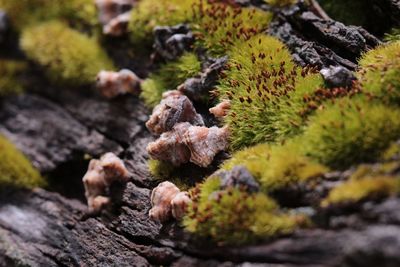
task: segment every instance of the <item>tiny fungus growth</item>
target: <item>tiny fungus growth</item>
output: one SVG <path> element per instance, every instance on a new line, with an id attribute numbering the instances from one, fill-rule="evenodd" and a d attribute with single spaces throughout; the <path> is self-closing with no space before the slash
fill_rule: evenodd
<path id="1" fill-rule="evenodd" d="M 107 98 L 113 98 L 119 95 L 130 93 L 136 95 L 140 94 L 142 80 L 134 73 L 127 69 L 123 69 L 118 72 L 111 71 L 107 71 L 101 70 L 97 75 L 96 82 L 96 86 L 103 96 Z"/>
<path id="2" fill-rule="evenodd" d="M 230 101 L 228 100 L 224 100 L 218 104 L 214 107 L 209 109 L 209 112 L 215 116 L 217 118 L 224 118 L 227 114 L 230 108 Z"/>
<path id="3" fill-rule="evenodd" d="M 99 20 L 103 27 L 103 33 L 107 35 L 120 36 L 128 31 L 127 29 L 130 18 L 130 11 L 135 4 L 137 0 L 95 0 L 96 8 L 97 6 Z"/>
<path id="4" fill-rule="evenodd" d="M 146 123 L 147 128 L 154 134 L 159 135 L 163 133 L 171 130 L 177 123 L 184 122 L 188 122 L 193 125 L 203 126 L 204 122 L 202 116 L 197 113 L 191 101 L 187 97 L 177 90 L 163 92 L 163 98 L 159 104 L 153 109 L 153 112 L 150 118 Z"/>
<path id="5" fill-rule="evenodd" d="M 182 192 L 171 182 L 166 181 L 161 183 L 155 188 L 153 190 L 151 194 L 151 201 L 152 207 L 149 212 L 149 216 L 151 219 L 162 223 L 167 221 L 173 217 L 174 218 L 180 220 L 185 213 L 188 205 L 191 201 L 187 192 Z"/>
<path id="6" fill-rule="evenodd" d="M 147 150 L 150 156 L 154 159 L 171 162 L 173 165 L 178 166 L 189 161 L 199 166 L 204 167 L 209 166 L 218 152 L 226 150 L 228 146 L 228 141 L 229 131 L 226 127 L 222 128 L 214 127 L 209 128 L 200 126 L 193 126 L 186 122 L 176 124 L 171 130 L 162 134 L 156 141 L 149 143 Z"/>
<path id="7" fill-rule="evenodd" d="M 98 160 L 94 159 L 90 161 L 88 169 L 85 175 L 82 180 L 84 184 L 85 190 L 85 194 L 90 212 L 98 212 L 106 205 L 110 202 L 110 198 L 106 196 L 108 192 L 110 186 L 115 182 L 126 183 L 129 178 L 129 173 L 124 164 L 122 160 L 112 153 L 106 153 Z"/>

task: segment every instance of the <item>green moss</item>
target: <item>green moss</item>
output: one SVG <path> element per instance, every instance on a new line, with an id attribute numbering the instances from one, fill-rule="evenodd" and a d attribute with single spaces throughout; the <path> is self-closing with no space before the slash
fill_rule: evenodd
<path id="1" fill-rule="evenodd" d="M 185 53 L 176 61 L 169 62 L 161 66 L 160 69 L 153 73 L 144 81 L 142 85 L 142 90 L 141 97 L 148 107 L 153 107 L 161 101 L 163 93 L 168 90 L 172 90 L 176 89 L 178 85 L 182 84 L 186 79 L 194 76 L 198 74 L 201 70 L 201 63 L 197 57 L 194 53 Z"/>
<path id="2" fill-rule="evenodd" d="M 94 82 L 97 74 L 100 70 L 105 69 L 109 70 L 114 68 L 111 61 L 96 41 L 79 32 L 71 29 L 62 22 L 52 21 L 24 30 L 21 39 L 21 46 L 28 57 L 45 68 L 49 77 L 52 81 L 75 85 L 89 84 Z"/>
<path id="3" fill-rule="evenodd" d="M 193 27 L 197 36 L 197 45 L 206 48 L 209 53 L 215 56 L 222 56 L 224 55 L 238 44 L 249 39 L 253 36 L 264 31 L 267 27 L 272 18 L 271 13 L 264 12 L 259 9 L 234 7 L 225 3 L 218 2 L 208 3 L 205 1 L 201 1 L 194 7 L 195 15 L 194 23 Z"/>
<path id="4" fill-rule="evenodd" d="M 360 70 L 358 75 L 363 87 L 364 92 L 368 93 L 380 98 L 384 101 L 389 101 L 398 105 L 400 105 L 400 41 L 387 44 L 381 46 L 364 54 L 359 62 L 361 70 Z"/>
<path id="5" fill-rule="evenodd" d="M 150 47 L 153 40 L 153 36 L 152 32 L 154 27 L 158 25 L 161 26 L 171 26 L 182 23 L 190 22 L 193 18 L 193 12 L 192 7 L 196 0 L 143 0 L 138 2 L 137 6 L 132 10 L 130 22 L 128 28 L 131 40 L 137 48 L 143 48 Z"/>
<path id="6" fill-rule="evenodd" d="M 11 19 L 12 24 L 19 30 L 36 23 L 43 21 L 54 19 L 63 19 L 75 25 L 88 26 L 94 26 L 97 22 L 97 12 L 93 0 L 30 0 L 0 0 L 0 8 L 6 10 Z"/>
<path id="7" fill-rule="evenodd" d="M 19 79 L 21 74 L 26 70 L 26 63 L 21 61 L 5 60 L 1 59 L 0 62 L 0 97 L 5 96 L 11 94 L 17 94 L 23 92 L 23 85 Z"/>
<path id="8" fill-rule="evenodd" d="M 265 0 L 266 3 L 272 6 L 278 7 L 280 8 L 292 5 L 296 3 L 298 1 L 296 0 Z"/>
<path id="9" fill-rule="evenodd" d="M 346 98 L 341 100 L 319 112 L 312 118 L 310 123 L 300 141 L 307 155 L 332 168 L 344 169 L 356 163 L 367 162 L 377 159 L 384 150 L 395 140 L 400 137 L 400 110 L 394 109 L 382 104 L 377 104 L 362 98 L 352 100 Z"/>
<path id="10" fill-rule="evenodd" d="M 371 177 L 360 179 L 354 180 L 350 180 L 341 184 L 330 191 L 329 195 L 322 201 L 321 206 L 326 207 L 330 205 L 337 205 L 342 204 L 355 203 L 369 199 L 377 199 L 394 195 L 398 194 L 400 190 L 400 182 L 399 178 L 383 176 L 379 176 L 377 177 Z"/>
<path id="11" fill-rule="evenodd" d="M 385 41 L 389 42 L 393 42 L 400 41 L 400 28 L 393 28 L 390 32 L 385 34 L 384 39 Z"/>
<path id="12" fill-rule="evenodd" d="M 250 172 L 260 183 L 264 192 L 270 192 L 284 187 L 294 183 L 310 181 L 311 179 L 321 177 L 324 173 L 329 172 L 327 168 L 319 164 L 312 161 L 308 158 L 301 155 L 299 147 L 300 144 L 290 142 L 283 145 L 274 145 L 262 144 L 241 150 L 233 154 L 232 158 L 223 164 L 222 168 L 228 170 L 238 165 L 244 165 Z"/>
<path id="13" fill-rule="evenodd" d="M 261 193 L 251 194 L 235 188 L 229 188 L 220 192 L 220 180 L 216 177 L 210 177 L 204 183 L 192 190 L 192 195 L 193 203 L 189 205 L 187 214 L 184 218 L 183 223 L 186 229 L 201 236 L 211 238 L 215 241 L 224 244 L 233 244 L 237 245 L 254 241 L 261 238 L 266 238 L 278 235 L 292 233 L 298 225 L 299 221 L 299 217 L 285 214 L 279 211 L 277 205 L 272 199 Z"/>
<path id="14" fill-rule="evenodd" d="M 36 169 L 32 166 L 30 162 L 21 152 L 17 150 L 13 144 L 9 142 L 6 138 L 0 135 L 0 156 L 1 160 L 0 167 L 0 186 L 10 186 L 31 188 L 32 187 L 45 185 L 45 182 Z"/>
<path id="15" fill-rule="evenodd" d="M 381 157 L 380 160 L 384 161 L 388 161 L 393 159 L 394 158 L 400 158 L 400 143 L 398 142 L 394 142 L 383 152 Z"/>
<path id="16" fill-rule="evenodd" d="M 148 161 L 148 168 L 151 175 L 157 179 L 164 180 L 170 177 L 173 172 L 174 172 L 175 168 L 174 166 L 167 162 L 151 159 L 149 160 Z"/>
<path id="17" fill-rule="evenodd" d="M 310 69 L 301 69 L 293 63 L 291 54 L 280 40 L 262 34 L 254 37 L 248 41 L 234 47 L 230 54 L 229 69 L 224 72 L 225 77 L 217 88 L 220 99 L 227 98 L 231 100 L 231 108 L 225 120 L 231 131 L 231 145 L 234 149 L 265 142 L 279 141 L 299 133 L 304 119 L 303 110 L 307 105 L 304 100 L 304 94 L 310 94 L 323 85 L 323 81 L 319 74 L 312 74 Z"/>

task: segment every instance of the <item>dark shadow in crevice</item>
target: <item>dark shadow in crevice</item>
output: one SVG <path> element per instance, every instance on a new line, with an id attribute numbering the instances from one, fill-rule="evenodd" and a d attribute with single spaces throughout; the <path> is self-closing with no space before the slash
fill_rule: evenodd
<path id="1" fill-rule="evenodd" d="M 84 159 L 82 155 L 82 157 L 74 157 L 75 159 L 59 165 L 55 170 L 44 175 L 47 177 L 48 182 L 48 186 L 47 190 L 56 192 L 67 198 L 71 198 L 86 202 L 84 191 L 84 187 L 82 182 L 82 178 L 85 174 L 87 170 L 88 163 L 89 161 Z"/>

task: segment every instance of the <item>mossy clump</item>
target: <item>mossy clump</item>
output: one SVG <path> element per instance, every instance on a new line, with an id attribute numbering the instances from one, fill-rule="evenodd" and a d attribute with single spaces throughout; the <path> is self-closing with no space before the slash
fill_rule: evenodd
<path id="1" fill-rule="evenodd" d="M 194 20 L 193 27 L 196 34 L 197 45 L 207 49 L 208 53 L 215 56 L 223 56 L 238 44 L 248 40 L 253 36 L 263 32 L 267 27 L 272 18 L 272 14 L 255 8 L 245 8 L 215 1 L 199 1 L 199 3 L 194 6 Z"/>
<path id="2" fill-rule="evenodd" d="M 93 26 L 97 24 L 97 12 L 93 0 L 13 0 L 0 0 L 0 8 L 6 10 L 14 27 L 19 30 L 37 23 L 40 22 L 53 19 L 61 19 L 75 25 L 86 26 Z"/>
<path id="3" fill-rule="evenodd" d="M 151 159 L 149 160 L 148 161 L 148 168 L 151 175 L 155 178 L 160 180 L 164 180 L 170 177 L 173 172 L 174 172 L 175 168 L 173 165 L 167 162 Z"/>
<path id="4" fill-rule="evenodd" d="M 198 58 L 196 54 L 187 52 L 181 56 L 178 60 L 169 62 L 163 65 L 155 72 L 150 74 L 150 76 L 144 81 L 142 85 L 142 90 L 141 97 L 148 107 L 153 107 L 161 101 L 163 93 L 168 90 L 172 90 L 176 89 L 178 85 L 182 84 L 186 79 L 197 75 L 201 70 L 201 63 Z"/>
<path id="5" fill-rule="evenodd" d="M 321 177 L 325 173 L 329 171 L 326 167 L 311 160 L 300 153 L 299 144 L 292 142 L 282 145 L 277 145 L 261 144 L 241 150 L 232 155 L 232 158 L 223 164 L 222 168 L 226 170 L 232 169 L 234 166 L 241 165 L 245 166 L 261 185 L 264 192 L 270 192 L 298 182 L 305 182 L 310 181 L 315 178 Z"/>
<path id="6" fill-rule="evenodd" d="M 400 41 L 400 28 L 394 28 L 389 32 L 384 35 L 384 40 L 388 42 L 393 42 Z"/>
<path id="7" fill-rule="evenodd" d="M 0 187 L 6 186 L 19 187 L 29 188 L 39 186 L 43 186 L 46 184 L 44 179 L 43 179 L 38 171 L 34 168 L 29 160 L 11 143 L 7 140 L 4 136 L 0 135 L 0 156 L 1 160 L 0 167 Z"/>
<path id="8" fill-rule="evenodd" d="M 128 29 L 130 33 L 130 39 L 137 48 L 145 48 L 151 46 L 153 39 L 152 31 L 155 26 L 172 26 L 178 24 L 191 22 L 193 18 L 193 5 L 198 0 L 141 0 L 132 11 Z"/>
<path id="9" fill-rule="evenodd" d="M 70 28 L 63 23 L 56 21 L 51 21 L 27 29 L 23 32 L 20 43 L 23 50 L 29 58 L 45 68 L 49 78 L 53 81 L 61 82 L 70 85 L 80 85 L 93 83 L 98 72 L 103 69 L 110 70 L 114 69 L 113 64 L 106 54 L 95 40 L 81 33 Z"/>
<path id="10" fill-rule="evenodd" d="M 300 141 L 304 150 L 306 155 L 334 169 L 345 169 L 354 164 L 373 161 L 378 158 L 381 154 L 391 143 L 400 137 L 400 110 L 389 107 L 383 104 L 375 103 L 361 97 L 357 99 L 344 98 L 318 112 L 315 116 L 310 119 L 310 123 Z"/>
<path id="11" fill-rule="evenodd" d="M 22 75 L 27 68 L 27 64 L 22 61 L 8 60 L 0 59 L 0 97 L 6 96 L 12 94 L 17 94 L 23 92 L 23 86 L 20 80 L 20 75 Z"/>
<path id="12" fill-rule="evenodd" d="M 286 7 L 294 4 L 298 1 L 296 0 L 265 0 L 266 3 L 272 6 L 282 8 L 282 7 Z"/>
<path id="13" fill-rule="evenodd" d="M 231 131 L 231 145 L 234 150 L 259 143 L 280 141 L 288 137 L 299 133 L 304 119 L 304 110 L 308 104 L 304 99 L 305 95 L 310 94 L 322 86 L 323 81 L 320 75 L 315 73 L 312 68 L 301 68 L 296 66 L 292 60 L 292 56 L 284 44 L 275 38 L 262 34 L 253 37 L 248 41 L 234 47 L 230 53 L 229 69 L 222 74 L 227 78 L 222 79 L 217 89 L 220 99 L 229 99 L 231 103 L 231 108 L 225 120 Z"/>
<path id="14" fill-rule="evenodd" d="M 396 41 L 388 44 L 385 44 L 364 54 L 359 62 L 359 64 L 361 69 L 358 75 L 363 87 L 364 92 L 380 98 L 385 101 L 388 101 L 395 104 L 400 105 L 400 41 Z"/>
<path id="15" fill-rule="evenodd" d="M 193 201 L 188 207 L 188 211 L 183 220 L 183 224 L 188 231 L 192 232 L 204 237 L 211 238 L 215 241 L 221 244 L 233 244 L 238 245 L 254 241 L 258 239 L 267 238 L 279 235 L 292 233 L 302 221 L 305 221 L 304 217 L 285 214 L 279 211 L 278 207 L 274 200 L 261 193 L 255 193 L 251 194 L 237 188 L 230 188 L 220 191 L 220 179 L 217 177 L 210 177 L 206 181 L 194 188 L 191 192 L 191 197 Z"/>
<path id="16" fill-rule="evenodd" d="M 363 201 L 369 199 L 378 199 L 386 197 L 393 195 L 397 195 L 400 191 L 400 179 L 397 177 L 381 176 L 376 177 L 368 177 L 361 179 L 352 179 L 341 184 L 330 191 L 328 196 L 322 201 L 321 206 L 326 207 L 331 205 L 335 205 L 355 203 Z"/>

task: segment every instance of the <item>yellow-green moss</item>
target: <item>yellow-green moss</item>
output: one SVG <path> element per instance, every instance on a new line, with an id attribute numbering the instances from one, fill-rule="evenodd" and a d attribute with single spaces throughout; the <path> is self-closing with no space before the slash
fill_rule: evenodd
<path id="1" fill-rule="evenodd" d="M 150 174 L 157 179 L 164 180 L 170 177 L 173 172 L 175 168 L 173 165 L 167 162 L 151 159 L 147 161 L 147 163 Z"/>
<path id="2" fill-rule="evenodd" d="M 394 158 L 395 157 L 400 157 L 400 145 L 398 142 L 394 142 L 383 152 L 381 157 L 380 160 L 384 161 L 388 161 Z"/>
<path id="3" fill-rule="evenodd" d="M 193 202 L 188 208 L 188 212 L 184 218 L 183 222 L 185 229 L 198 235 L 211 238 L 215 241 L 224 244 L 233 244 L 237 245 L 257 240 L 258 239 L 272 237 L 278 235 L 292 233 L 297 227 L 300 220 L 300 216 L 293 216 L 285 214 L 279 211 L 277 204 L 270 198 L 262 193 L 250 194 L 235 188 L 229 188 L 220 192 L 220 180 L 216 177 L 210 177 L 202 184 L 191 191 Z"/>
<path id="4" fill-rule="evenodd" d="M 217 2 L 198 1 L 198 3 L 194 7 L 195 17 L 193 27 L 197 36 L 197 44 L 202 47 L 206 48 L 209 53 L 215 56 L 223 56 L 230 50 L 240 43 L 249 39 L 253 36 L 264 31 L 267 27 L 272 18 L 271 13 L 265 12 L 259 9 L 251 8 L 235 7 L 225 3 Z"/>
<path id="5" fill-rule="evenodd" d="M 300 141 L 306 154 L 307 155 L 330 167 L 337 169 L 345 169 L 356 163 L 367 162 L 377 159 L 381 154 L 392 142 L 400 138 L 400 110 L 381 104 L 373 102 L 363 98 L 355 99 L 351 99 L 345 98 L 332 105 L 328 106 L 324 110 L 318 111 L 311 121 Z"/>
<path id="6" fill-rule="evenodd" d="M 23 32 L 20 43 L 23 50 L 30 59 L 41 65 L 45 68 L 50 79 L 55 82 L 76 85 L 89 84 L 94 82 L 97 74 L 101 69 L 111 70 L 114 68 L 111 61 L 96 41 L 81 33 L 70 28 L 61 22 L 53 21 L 25 29 Z"/>
<path id="7" fill-rule="evenodd" d="M 385 44 L 364 54 L 359 62 L 361 70 L 359 71 L 358 76 L 362 83 L 364 92 L 378 97 L 385 101 L 389 101 L 398 105 L 400 105 L 400 41 L 396 41 L 388 44 Z"/>
<path id="8" fill-rule="evenodd" d="M 6 10 L 11 19 L 12 24 L 19 30 L 39 22 L 54 19 L 63 19 L 75 25 L 79 25 L 94 26 L 97 22 L 97 12 L 93 0 L 0 0 L 0 8 Z"/>
<path id="9" fill-rule="evenodd" d="M 23 92 L 23 85 L 19 79 L 21 74 L 26 70 L 26 63 L 22 61 L 8 60 L 0 59 L 0 97 L 5 96 L 11 94 L 17 94 Z"/>
<path id="10" fill-rule="evenodd" d="M 231 145 L 234 149 L 265 142 L 279 141 L 299 133 L 301 127 L 304 120 L 302 111 L 308 105 L 304 100 L 304 94 L 310 94 L 323 85 L 323 81 L 319 74 L 313 74 L 307 69 L 302 69 L 296 66 L 292 60 L 292 56 L 284 44 L 275 38 L 262 34 L 253 37 L 248 41 L 235 46 L 230 53 L 229 69 L 224 72 L 225 77 L 217 88 L 220 99 L 231 99 L 231 108 L 225 120 L 231 131 Z"/>
<path id="11" fill-rule="evenodd" d="M 400 41 L 400 28 L 392 28 L 390 32 L 386 33 L 384 37 L 384 40 L 388 42 L 393 42 Z"/>
<path id="12" fill-rule="evenodd" d="M 328 196 L 322 201 L 321 206 L 326 207 L 330 205 L 346 204 L 351 203 L 355 203 L 369 199 L 376 199 L 398 194 L 400 190 L 400 179 L 395 177 L 381 176 L 376 177 L 369 177 L 361 179 L 354 179 L 347 181 L 331 190 Z"/>
<path id="13" fill-rule="evenodd" d="M 272 6 L 282 8 L 282 7 L 286 7 L 294 4 L 298 1 L 296 0 L 265 0 L 266 3 Z"/>
<path id="14" fill-rule="evenodd" d="M 260 183 L 263 189 L 263 191 L 268 192 L 299 182 L 305 182 L 315 178 L 321 177 L 324 173 L 328 172 L 328 168 L 314 162 L 308 158 L 301 155 L 299 151 L 299 144 L 291 142 L 284 145 L 276 145 L 262 144 L 241 150 L 235 153 L 230 160 L 226 161 L 222 166 L 222 168 L 228 170 L 238 165 L 244 165 L 250 172 Z"/>
<path id="15" fill-rule="evenodd" d="M 132 11 L 128 29 L 130 33 L 130 37 L 136 48 L 143 48 L 150 47 L 152 43 L 153 37 L 152 31 L 155 26 L 171 26 L 182 23 L 190 22 L 193 18 L 192 6 L 197 0 L 141 0 Z"/>
<path id="16" fill-rule="evenodd" d="M 0 135 L 0 156 L 1 160 L 0 167 L 0 186 L 10 186 L 30 188 L 33 187 L 46 185 L 44 180 L 36 169 L 32 165 L 28 159 L 19 151 L 17 150 L 13 144 L 9 142 L 6 138 Z"/>
<path id="17" fill-rule="evenodd" d="M 176 89 L 178 85 L 182 84 L 186 79 L 194 76 L 198 74 L 201 70 L 201 63 L 197 57 L 196 54 L 187 52 L 181 56 L 178 60 L 166 63 L 160 67 L 160 69 L 153 73 L 143 82 L 142 87 L 141 97 L 148 107 L 153 107 L 161 101 L 163 93 L 168 90 L 172 90 Z"/>

